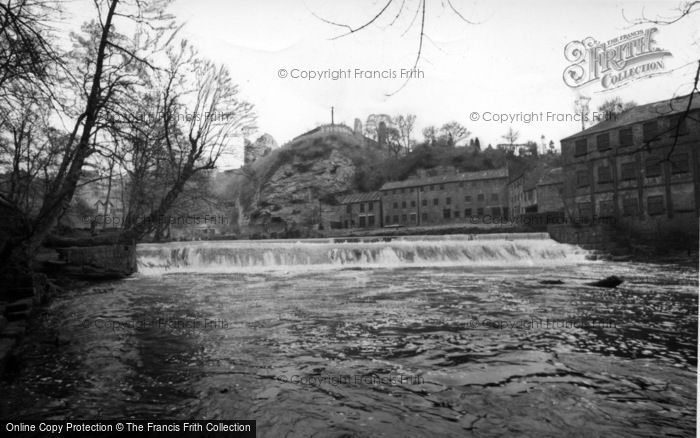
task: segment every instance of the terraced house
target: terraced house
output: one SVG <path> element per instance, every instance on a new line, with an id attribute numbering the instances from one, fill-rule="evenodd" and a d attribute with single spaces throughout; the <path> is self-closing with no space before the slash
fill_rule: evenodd
<path id="1" fill-rule="evenodd" d="M 415 226 L 463 223 L 481 219 L 502 218 L 509 217 L 507 191 L 508 175 L 507 168 L 499 169 L 474 172 L 444 174 L 439 176 L 415 178 L 406 180 L 386 183 L 380 188 L 384 220 L 384 226 Z"/>
<path id="2" fill-rule="evenodd" d="M 700 168 L 698 164 L 698 147 L 700 143 L 700 95 L 695 94 L 688 112 L 689 96 L 639 106 L 626 111 L 618 116 L 561 140 L 565 179 L 564 202 L 567 215 L 580 218 L 613 218 L 630 229 L 645 233 L 655 233 L 672 231 L 687 232 L 697 235 L 700 200 Z"/>
<path id="3" fill-rule="evenodd" d="M 338 223 L 337 228 L 374 228 L 382 226 L 382 209 L 380 193 L 376 192 L 350 194 L 340 197 L 339 202 Z"/>

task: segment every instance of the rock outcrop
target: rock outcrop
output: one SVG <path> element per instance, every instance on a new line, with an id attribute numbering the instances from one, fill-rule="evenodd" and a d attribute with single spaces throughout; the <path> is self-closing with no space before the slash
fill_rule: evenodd
<path id="1" fill-rule="evenodd" d="M 246 139 L 244 149 L 244 164 L 249 164 L 254 162 L 261 158 L 266 156 L 274 149 L 278 148 L 278 145 L 274 138 L 269 134 L 265 133 L 252 143 Z"/>
<path id="2" fill-rule="evenodd" d="M 310 228 L 319 222 L 321 200 L 330 194 L 352 190 L 355 168 L 353 161 L 336 150 L 332 150 L 328 157 L 309 161 L 297 159 L 290 163 L 285 163 L 275 170 L 259 191 L 256 204 L 249 208 L 247 226 L 268 231 L 282 231 L 297 228 Z"/>
<path id="3" fill-rule="evenodd" d="M 297 139 L 238 172 L 245 181 L 234 184 L 237 188 L 235 202 L 238 212 L 238 224 L 242 234 L 278 235 L 298 231 L 303 235 L 318 227 L 321 222 L 322 212 L 330 208 L 329 203 L 333 203 L 334 195 L 355 190 L 356 174 L 359 166 L 377 159 L 375 151 L 365 145 L 363 140 L 351 134 L 317 132 Z"/>

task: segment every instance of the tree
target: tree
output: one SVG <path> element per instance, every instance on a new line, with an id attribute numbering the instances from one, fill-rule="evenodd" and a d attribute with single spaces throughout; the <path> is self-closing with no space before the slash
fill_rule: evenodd
<path id="1" fill-rule="evenodd" d="M 402 144 L 402 137 L 401 133 L 398 128 L 392 127 L 388 127 L 387 130 L 386 146 L 391 155 L 396 157 L 400 156 L 404 148 Z"/>
<path id="2" fill-rule="evenodd" d="M 164 13 L 166 3 L 161 1 L 128 3 L 119 4 L 118 0 L 104 0 L 101 5 L 97 4 L 98 21 L 85 26 L 84 30 L 91 38 L 78 38 L 76 55 L 87 65 L 81 72 L 86 80 L 84 109 L 76 118 L 74 127 L 67 141 L 68 146 L 48 192 L 44 196 L 40 211 L 33 221 L 31 234 L 23 239 L 23 253 L 30 255 L 34 253 L 57 223 L 59 217 L 63 214 L 75 191 L 82 169 L 88 158 L 96 152 L 95 144 L 101 125 L 102 113 L 109 104 L 129 93 L 140 72 L 149 65 L 144 52 L 157 51 L 158 42 L 165 34 L 174 30 L 172 18 Z M 141 38 L 128 38 L 116 32 L 115 25 L 127 20 Z M 156 30 L 148 37 L 149 29 Z"/>
<path id="3" fill-rule="evenodd" d="M 438 131 L 436 127 L 431 125 L 423 129 L 422 133 L 424 137 L 426 144 L 427 142 L 430 146 L 434 146 L 436 143 Z"/>
<path id="4" fill-rule="evenodd" d="M 411 138 L 412 130 L 413 132 L 416 116 L 412 114 L 407 114 L 405 115 L 399 115 L 394 118 L 394 120 L 400 135 L 400 142 L 406 153 L 409 153 L 411 150 L 413 145 L 413 141 Z"/>
<path id="5" fill-rule="evenodd" d="M 61 65 L 61 58 L 59 53 L 49 42 L 52 38 L 50 23 L 54 18 L 56 9 L 49 1 L 41 0 L 19 0 L 0 3 L 0 73 L 0 99 L 5 99 L 9 95 L 15 95 L 18 90 L 8 91 L 8 86 L 33 88 L 40 85 L 46 92 L 54 79 L 55 68 Z"/>
<path id="6" fill-rule="evenodd" d="M 143 122 L 124 115 L 123 132 L 130 141 L 123 143 L 122 163 L 132 176 L 129 207 L 119 241 L 135 242 L 147 234 L 158 230 L 159 220 L 169 212 L 185 189 L 189 180 L 214 168 L 219 157 L 231 147 L 231 138 L 253 128 L 255 117 L 252 105 L 240 98 L 238 86 L 234 84 L 227 69 L 198 57 L 195 51 L 184 42 L 178 50 L 168 51 L 169 67 L 154 72 L 152 88 L 148 88 L 132 102 L 133 110 L 144 111 L 149 107 L 156 110 L 157 117 L 143 127 Z"/>
<path id="7" fill-rule="evenodd" d="M 408 27 L 403 31 L 402 36 L 413 29 L 419 14 L 420 16 L 418 38 L 416 54 L 415 60 L 413 64 L 413 69 L 417 68 L 422 56 L 424 39 L 429 38 L 426 32 L 426 22 L 427 0 L 417 0 L 415 11 L 410 11 L 406 6 L 405 0 L 400 2 L 392 0 L 388 0 L 381 9 L 362 24 L 354 27 L 347 24 L 324 18 L 312 12 L 315 17 L 328 24 L 344 29 L 344 32 L 332 38 L 333 39 L 343 38 L 361 31 L 376 23 L 380 23 L 382 18 L 389 20 L 388 27 L 393 26 L 400 17 L 407 15 L 410 20 Z M 452 0 L 447 0 L 440 3 L 443 9 L 449 8 L 449 11 L 462 21 L 469 24 L 476 24 L 469 20 L 453 5 Z M 398 89 L 386 95 L 391 96 L 404 88 L 410 79 L 410 76 Z M 437 17 L 444 17 L 442 13 L 438 12 Z M 392 9 L 392 5 L 396 6 Z"/>
<path id="8" fill-rule="evenodd" d="M 519 131 L 514 130 L 512 127 L 509 127 L 509 130 L 501 137 L 505 140 L 512 150 L 520 135 Z"/>
<path id="9" fill-rule="evenodd" d="M 471 133 L 462 125 L 456 121 L 452 121 L 447 123 L 446 123 L 441 127 L 439 132 L 441 137 L 446 139 L 447 146 L 456 146 L 459 142 L 468 138 Z"/>
<path id="10" fill-rule="evenodd" d="M 624 102 L 620 97 L 617 96 L 606 100 L 597 107 L 598 114 L 594 122 L 599 122 L 616 117 L 618 115 L 638 105 L 633 101 Z"/>
<path id="11" fill-rule="evenodd" d="M 586 129 L 586 123 L 590 114 L 589 103 L 592 98 L 581 95 L 574 101 L 574 110 L 578 117 L 580 117 L 581 125 L 581 130 Z"/>
<path id="12" fill-rule="evenodd" d="M 474 145 L 476 151 L 481 151 L 481 148 L 479 138 L 477 138 L 479 137 L 475 138 Z"/>

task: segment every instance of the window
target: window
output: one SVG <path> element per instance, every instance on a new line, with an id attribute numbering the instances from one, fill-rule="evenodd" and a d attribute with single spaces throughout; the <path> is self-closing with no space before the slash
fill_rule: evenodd
<path id="1" fill-rule="evenodd" d="M 413 200 L 411 202 L 411 207 L 416 207 L 416 202 L 417 201 Z"/>
<path id="2" fill-rule="evenodd" d="M 656 139 L 658 134 L 658 121 L 651 121 L 643 124 L 643 138 L 645 142 L 648 142 Z"/>
<path id="3" fill-rule="evenodd" d="M 370 226 L 370 227 L 375 225 L 375 216 L 371 215 L 373 216 L 368 216 L 368 226 Z"/>
<path id="4" fill-rule="evenodd" d="M 470 195 L 466 195 L 465 198 L 465 202 L 470 203 L 472 202 L 472 197 Z"/>
<path id="5" fill-rule="evenodd" d="M 396 209 L 398 209 L 398 202 L 394 202 L 393 204 L 393 208 Z"/>
<path id="6" fill-rule="evenodd" d="M 402 223 L 405 223 L 403 224 L 407 223 L 407 216 L 408 215 L 404 214 L 402 216 Z"/>
<path id="7" fill-rule="evenodd" d="M 607 166 L 603 166 L 598 168 L 598 182 L 602 184 L 603 183 L 607 183 L 612 182 L 612 176 L 611 167 Z"/>
<path id="8" fill-rule="evenodd" d="M 664 201 L 664 196 L 651 196 L 647 198 L 647 210 L 649 215 L 658 215 L 663 214 L 665 210 Z"/>
<path id="9" fill-rule="evenodd" d="M 634 216 L 638 215 L 638 202 L 637 198 L 625 198 L 622 202 L 623 211 L 623 215 L 628 216 Z"/>
<path id="10" fill-rule="evenodd" d="M 472 209 L 470 208 L 466 208 L 465 211 L 465 217 L 470 217 L 472 214 Z"/>
<path id="11" fill-rule="evenodd" d="M 446 205 L 451 205 L 451 197 L 447 197 L 446 200 Z"/>
<path id="12" fill-rule="evenodd" d="M 450 219 L 451 217 L 451 210 L 449 209 L 444 209 L 443 212 L 443 218 L 446 219 Z"/>
<path id="13" fill-rule="evenodd" d="M 459 187 L 462 188 L 463 186 L 463 182 L 459 182 Z"/>
<path id="14" fill-rule="evenodd" d="M 582 217 L 587 218 L 592 216 L 591 202 L 580 202 L 582 203 L 578 203 L 578 209 L 579 217 Z"/>
<path id="15" fill-rule="evenodd" d="M 426 199 L 423 199 L 421 203 L 423 207 L 424 206 L 427 206 L 428 202 Z"/>
<path id="16" fill-rule="evenodd" d="M 492 207 L 491 209 L 491 213 L 492 217 L 500 217 L 501 215 L 501 211 L 500 207 Z"/>
<path id="17" fill-rule="evenodd" d="M 416 224 L 417 222 L 417 217 L 416 213 L 411 213 L 410 216 L 410 221 L 412 224 Z"/>
<path id="18" fill-rule="evenodd" d="M 496 193 L 492 193 L 491 196 L 491 201 L 496 202 L 500 201 L 499 200 L 499 195 Z"/>
<path id="19" fill-rule="evenodd" d="M 387 225 L 391 223 L 391 218 L 388 214 L 386 217 L 385 215 L 385 224 L 387 224 Z"/>
<path id="20" fill-rule="evenodd" d="M 360 216 L 359 219 L 359 224 L 360 228 L 362 228 L 366 227 L 366 217 L 364 216 Z"/>
<path id="21" fill-rule="evenodd" d="M 687 118 L 682 118 L 681 115 L 676 115 L 671 118 L 669 128 L 671 136 L 675 136 L 676 130 L 678 130 L 678 135 L 680 136 L 687 135 L 689 132 L 687 124 Z"/>
<path id="22" fill-rule="evenodd" d="M 402 188 L 400 191 L 401 194 L 404 194 L 405 192 L 405 188 Z"/>
<path id="23" fill-rule="evenodd" d="M 395 224 L 399 223 L 399 219 L 398 215 L 394 215 L 393 217 L 393 221 Z"/>
<path id="24" fill-rule="evenodd" d="M 633 135 L 632 128 L 625 128 L 627 129 L 622 129 L 618 132 L 619 142 L 619 143 L 621 147 L 632 146 L 633 144 Z"/>
<path id="25" fill-rule="evenodd" d="M 454 212 L 454 216 L 455 218 L 459 218 L 460 216 L 460 211 L 456 210 Z"/>
<path id="26" fill-rule="evenodd" d="M 689 160 L 690 158 L 687 153 L 678 153 L 671 156 L 671 170 L 673 174 L 681 174 L 690 172 L 690 164 Z"/>
<path id="27" fill-rule="evenodd" d="M 633 162 L 630 162 L 626 163 L 622 163 L 621 168 L 621 180 L 631 180 L 636 179 L 636 164 Z"/>
<path id="28" fill-rule="evenodd" d="M 577 171 L 576 174 L 577 187 L 585 187 L 589 185 L 589 174 L 587 170 L 580 170 L 582 171 Z"/>
<path id="29" fill-rule="evenodd" d="M 370 211 L 374 211 L 374 202 L 369 202 L 368 205 L 368 210 Z"/>
<path id="30" fill-rule="evenodd" d="M 422 222 L 424 222 L 428 220 L 428 217 L 427 213 L 423 213 L 422 212 L 421 217 Z"/>
<path id="31" fill-rule="evenodd" d="M 401 208 L 406 208 L 407 206 L 406 201 L 402 201 L 401 206 L 403 207 Z"/>
<path id="32" fill-rule="evenodd" d="M 586 155 L 587 153 L 587 139 L 580 139 L 582 140 L 577 140 L 575 143 L 575 156 L 579 156 Z"/>
<path id="33" fill-rule="evenodd" d="M 614 202 L 611 200 L 604 200 L 599 202 L 599 215 L 602 217 L 610 217 L 614 216 Z"/>
<path id="34" fill-rule="evenodd" d="M 433 205 L 437 206 L 439 203 L 439 199 L 437 198 L 436 197 L 433 201 Z"/>
<path id="35" fill-rule="evenodd" d="M 440 185 L 440 190 L 445 190 L 445 185 L 443 184 Z"/>
<path id="36" fill-rule="evenodd" d="M 649 178 L 653 177 L 657 177 L 661 175 L 662 170 L 661 169 L 661 159 L 658 157 L 648 157 L 645 162 L 646 166 L 645 167 L 645 176 Z"/>
<path id="37" fill-rule="evenodd" d="M 479 202 L 483 202 L 484 200 L 484 194 L 478 194 L 477 199 Z"/>
<path id="38" fill-rule="evenodd" d="M 478 207 L 480 208 L 477 208 L 477 216 L 483 216 L 484 212 L 484 209 L 482 207 Z"/>
<path id="39" fill-rule="evenodd" d="M 352 211 L 352 205 L 350 204 L 349 203 L 346 207 L 346 213 L 351 213 Z"/>
<path id="40" fill-rule="evenodd" d="M 431 185 L 430 187 L 430 191 L 434 191 L 434 185 Z"/>
<path id="41" fill-rule="evenodd" d="M 359 206 L 359 210 L 361 213 L 365 212 L 365 205 L 364 203 L 360 203 Z"/>
<path id="42" fill-rule="evenodd" d="M 420 192 L 424 192 L 425 187 L 421 186 L 420 188 Z"/>
<path id="43" fill-rule="evenodd" d="M 610 137 L 609 133 L 605 133 L 597 136 L 596 138 L 597 150 L 599 151 L 603 151 L 607 150 L 611 148 L 610 143 Z"/>

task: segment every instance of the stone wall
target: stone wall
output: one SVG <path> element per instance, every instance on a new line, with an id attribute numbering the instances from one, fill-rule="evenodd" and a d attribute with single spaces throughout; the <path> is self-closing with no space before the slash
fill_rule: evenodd
<path id="1" fill-rule="evenodd" d="M 585 226 L 575 226 L 567 224 L 557 224 L 547 226 L 547 230 L 551 238 L 557 242 L 578 245 L 589 250 L 595 250 L 610 251 L 615 249 L 619 246 L 615 239 L 616 231 L 612 226 L 604 224 L 596 224 Z"/>
<path id="2" fill-rule="evenodd" d="M 59 260 L 65 263 L 62 270 L 71 275 L 93 278 L 121 278 L 132 274 L 137 271 L 136 253 L 134 245 L 123 245 L 107 245 L 84 247 L 75 247 L 55 248 L 59 254 Z"/>

